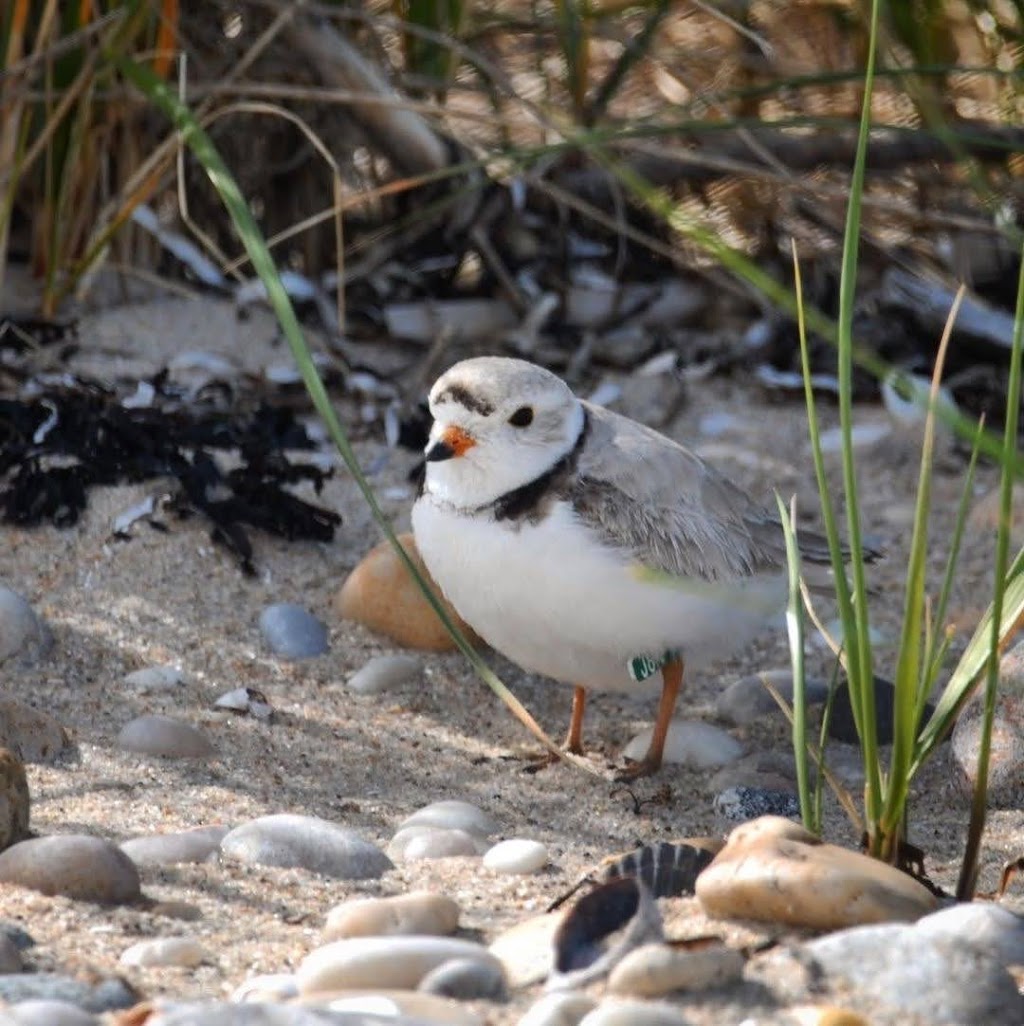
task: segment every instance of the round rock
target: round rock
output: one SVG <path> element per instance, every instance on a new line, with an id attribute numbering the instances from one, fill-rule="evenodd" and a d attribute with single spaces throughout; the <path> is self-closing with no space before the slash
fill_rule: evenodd
<path id="1" fill-rule="evenodd" d="M 105 840 L 87 835 L 61 835 L 21 841 L 0 854 L 0 881 L 35 890 L 47 895 L 61 895 L 74 899 L 107 904 L 130 903 L 140 898 L 140 880 L 135 865 L 121 849 Z"/>
<path id="2" fill-rule="evenodd" d="M 415 989 L 426 975 L 439 966 L 456 959 L 466 959 L 491 966 L 501 973 L 501 963 L 482 946 L 466 940 L 424 936 L 366 937 L 336 941 L 315 950 L 303 960 L 296 974 L 301 995 L 335 990 L 392 988 Z"/>
<path id="3" fill-rule="evenodd" d="M 87 1012 L 99 1014 L 107 1011 L 131 1007 L 140 1000 L 139 994 L 123 980 L 117 977 L 100 978 L 92 982 L 84 982 L 62 974 L 49 972 L 36 972 L 0 976 L 0 1000 L 15 1004 L 36 1000 L 58 1001 L 73 1005 Z"/>
<path id="4" fill-rule="evenodd" d="M 721 692 L 716 703 L 716 712 L 721 719 L 739 726 L 746 726 L 763 721 L 767 717 L 782 714 L 776 701 L 765 685 L 765 680 L 775 688 L 783 699 L 792 705 L 794 688 L 792 671 L 780 669 L 742 677 Z M 828 683 L 817 678 L 808 678 L 805 683 L 807 705 L 823 704 L 828 694 Z"/>
<path id="5" fill-rule="evenodd" d="M 500 842 L 489 849 L 483 856 L 483 866 L 496 872 L 507 874 L 532 874 L 538 872 L 548 864 L 549 858 L 547 848 L 541 843 L 534 840 L 517 838 Z"/>
<path id="6" fill-rule="evenodd" d="M 26 763 L 51 763 L 71 747 L 69 736 L 62 726 L 51 716 L 13 699 L 0 699 L 0 744 L 8 748 Z"/>
<path id="7" fill-rule="evenodd" d="M 1021 796 L 1024 791 L 1024 694 L 997 694 L 992 726 L 987 798 L 990 807 L 1016 809 L 1021 807 Z M 984 713 L 984 695 L 980 691 L 967 704 L 959 715 L 952 734 L 951 749 L 954 768 L 954 780 L 965 797 L 970 798 L 975 787 Z"/>
<path id="8" fill-rule="evenodd" d="M 404 862 L 409 862 L 430 859 L 456 857 L 477 857 L 481 852 L 482 842 L 463 830 L 434 828 L 427 826 L 411 826 L 399 830 L 388 845 L 388 853 L 394 858 Z"/>
<path id="9" fill-rule="evenodd" d="M 120 847 L 137 866 L 166 866 L 187 863 L 201 863 L 209 860 L 219 850 L 220 844 L 231 828 L 219 825 L 197 828 L 186 831 L 144 836 L 123 842 Z"/>
<path id="10" fill-rule="evenodd" d="M 235 828 L 226 835 L 220 844 L 223 855 L 245 862 L 269 866 L 300 868 L 338 879 L 377 879 L 394 865 L 381 850 L 352 831 L 322 818 L 290 814 L 279 814 L 260 818 Z"/>
<path id="11" fill-rule="evenodd" d="M 136 753 L 169 758 L 211 758 L 215 753 L 214 747 L 203 733 L 186 722 L 164 715 L 143 715 L 131 721 L 123 727 L 118 736 L 117 743 L 120 748 Z"/>
<path id="12" fill-rule="evenodd" d="M 449 651 L 455 648 L 454 642 L 434 610 L 428 602 L 389 543 L 385 541 L 376 546 L 352 571 L 335 598 L 334 609 L 339 617 L 357 622 L 410 648 L 432 651 Z M 412 533 L 406 533 L 398 536 L 399 543 L 427 580 L 432 580 L 420 557 Z M 471 638 L 473 634 L 451 606 L 441 597 L 448 614 Z"/>
<path id="13" fill-rule="evenodd" d="M 372 659 L 348 679 L 347 684 L 348 689 L 357 693 L 369 695 L 378 694 L 397 687 L 418 675 L 421 671 L 421 663 L 417 658 L 406 655 L 381 655 Z"/>
<path id="14" fill-rule="evenodd" d="M 185 684 L 185 678 L 181 671 L 171 665 L 157 665 L 143 668 L 126 674 L 123 679 L 125 684 L 141 694 L 174 692 L 182 688 Z"/>
<path id="15" fill-rule="evenodd" d="M 325 654 L 329 648 L 328 633 L 325 625 L 300 605 L 289 603 L 281 603 L 267 607 L 260 616 L 260 629 L 265 641 L 274 654 L 287 660 L 298 660 L 316 657 Z"/>
<path id="16" fill-rule="evenodd" d="M 24 766 L 20 758 L 8 749 L 0 747 L 0 850 L 4 849 L 26 837 L 29 828 L 30 796 Z"/>
<path id="17" fill-rule="evenodd" d="M 12 1026 L 96 1026 L 97 1018 L 73 1004 L 63 1001 L 38 999 L 21 1002 L 5 1010 L 3 1014 L 3 1022 Z"/>
<path id="18" fill-rule="evenodd" d="M 992 902 L 981 901 L 957 904 L 921 918 L 914 927 L 917 933 L 933 937 L 943 937 L 972 944 L 998 960 L 1003 966 L 1024 965 L 1024 917 Z"/>
<path id="19" fill-rule="evenodd" d="M 519 1021 L 517 1026 L 577 1026 L 584 1016 L 595 1007 L 597 1001 L 589 995 L 581 992 L 552 993 L 544 996 L 534 1003 Z"/>
<path id="20" fill-rule="evenodd" d="M 434 802 L 414 812 L 399 824 L 399 830 L 414 826 L 426 826 L 443 829 L 458 829 L 480 838 L 486 838 L 500 830 L 499 824 L 487 813 L 471 803 L 455 799 L 447 799 Z"/>
<path id="21" fill-rule="evenodd" d="M 736 828 L 712 863 L 696 879 L 696 893 L 706 913 L 714 917 L 748 919 L 826 930 L 855 924 L 916 919 L 935 909 L 936 899 L 924 886 L 900 871 L 866 855 L 822 842 L 800 825 L 778 817 L 766 816 Z"/>
<path id="22" fill-rule="evenodd" d="M 743 748 L 732 736 L 723 730 L 710 724 L 694 721 L 673 720 L 670 725 L 663 756 L 665 763 L 683 765 L 697 770 L 717 768 L 735 761 L 743 754 Z M 638 760 L 642 759 L 649 747 L 653 733 L 653 728 L 649 728 L 632 739 L 622 753 L 627 759 Z"/>
<path id="23" fill-rule="evenodd" d="M 146 967 L 161 967 L 176 966 L 190 968 L 212 961 L 211 957 L 196 937 L 169 937 L 151 939 L 138 942 L 126 949 L 120 957 L 119 961 L 123 966 Z"/>
<path id="24" fill-rule="evenodd" d="M 664 944 L 647 944 L 630 952 L 611 971 L 608 982 L 609 992 L 644 997 L 657 997 L 679 990 L 693 991 L 724 985 L 742 976 L 745 961 L 741 953 L 724 945 L 717 944 L 701 949 L 677 949 Z"/>
<path id="25" fill-rule="evenodd" d="M 363 936 L 429 935 L 446 936 L 457 930 L 460 912 L 458 904 L 446 896 L 428 892 L 414 892 L 385 898 L 352 899 L 332 908 L 328 914 L 324 932 L 327 941 Z"/>
<path id="26" fill-rule="evenodd" d="M 420 991 L 461 1000 L 484 1000 L 503 1003 L 508 997 L 505 975 L 498 962 L 483 962 L 476 958 L 458 958 L 443 963 L 425 975 L 417 986 Z"/>
<path id="27" fill-rule="evenodd" d="M 31 665 L 49 652 L 53 644 L 52 634 L 44 620 L 36 614 L 26 599 L 8 587 L 0 584 L 0 667 L 11 659 L 22 665 Z"/>

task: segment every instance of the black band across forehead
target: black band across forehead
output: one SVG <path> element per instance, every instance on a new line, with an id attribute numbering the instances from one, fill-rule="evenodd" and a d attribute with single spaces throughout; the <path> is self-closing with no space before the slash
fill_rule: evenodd
<path id="1" fill-rule="evenodd" d="M 469 411 L 486 417 L 491 415 L 494 411 L 494 406 L 490 403 L 476 395 L 463 385 L 456 383 L 448 386 L 434 398 L 434 404 L 441 404 L 451 401 L 459 404 Z"/>

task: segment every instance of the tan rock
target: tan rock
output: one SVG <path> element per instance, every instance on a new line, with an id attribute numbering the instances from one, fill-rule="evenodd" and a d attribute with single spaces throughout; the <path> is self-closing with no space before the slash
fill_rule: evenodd
<path id="1" fill-rule="evenodd" d="M 410 935 L 419 934 L 450 935 L 457 929 L 460 912 L 458 904 L 447 896 L 426 892 L 413 892 L 390 897 L 355 899 L 341 903 L 329 911 L 323 936 L 327 941 L 359 936 Z"/>
<path id="2" fill-rule="evenodd" d="M 0 748 L 0 851 L 28 836 L 30 803 L 30 797 L 25 770 L 22 762 L 10 749 Z"/>
<path id="3" fill-rule="evenodd" d="M 353 570 L 335 597 L 334 609 L 338 617 L 355 621 L 407 647 L 432 651 L 450 651 L 455 645 L 443 624 L 389 543 L 385 541 L 373 548 Z M 424 576 L 433 583 L 416 547 L 413 535 L 406 533 L 398 536 L 400 543 Z M 444 602 L 447 612 L 470 638 L 475 637 L 448 602 Z"/>
<path id="4" fill-rule="evenodd" d="M 936 908 L 936 899 L 925 887 L 902 872 L 871 857 L 833 845 L 825 844 L 798 824 L 779 817 L 763 817 L 734 829 L 715 861 L 697 878 L 696 893 L 705 911 L 711 916 L 774 922 L 805 928 L 829 930 L 861 924 L 891 921 L 913 921 Z"/>
<path id="5" fill-rule="evenodd" d="M 612 970 L 608 979 L 609 993 L 648 997 L 657 997 L 681 990 L 692 991 L 720 986 L 739 978 L 743 972 L 745 960 L 741 952 L 719 943 L 692 949 L 651 942 L 628 953 Z"/>

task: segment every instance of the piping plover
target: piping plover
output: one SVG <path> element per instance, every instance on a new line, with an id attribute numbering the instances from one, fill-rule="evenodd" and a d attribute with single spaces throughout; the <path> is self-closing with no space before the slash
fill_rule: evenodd
<path id="1" fill-rule="evenodd" d="M 428 399 L 434 420 L 427 448 L 424 487 L 411 512 L 414 535 L 424 562 L 450 602 L 484 640 L 523 668 L 576 686 L 566 749 L 582 752 L 582 722 L 587 689 L 636 691 L 661 675 L 662 687 L 655 729 L 645 758 L 626 769 L 626 778 L 656 772 L 684 671 L 731 654 L 749 642 L 785 604 L 785 539 L 778 519 L 689 450 L 639 423 L 577 398 L 560 378 L 540 367 L 518 359 L 486 357 L 461 361 L 436 380 Z M 824 543 L 803 533 L 800 540 L 805 560 L 828 562 Z"/>

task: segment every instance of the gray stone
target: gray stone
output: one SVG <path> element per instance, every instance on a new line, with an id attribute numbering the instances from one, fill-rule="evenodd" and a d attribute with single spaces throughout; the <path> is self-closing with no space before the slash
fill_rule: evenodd
<path id="1" fill-rule="evenodd" d="M 876 1008 L 887 1009 L 894 1017 L 903 1014 L 918 1015 L 936 1026 L 1020 1026 L 1024 1021 L 1024 999 L 1007 970 L 994 958 L 952 936 L 930 936 L 911 926 L 891 924 L 865 926 L 844 930 L 804 944 L 804 952 L 814 959 L 832 983 L 854 989 L 853 1004 L 859 991 Z"/>
<path id="2" fill-rule="evenodd" d="M 118 735 L 117 743 L 120 748 L 141 754 L 170 758 L 209 758 L 215 754 L 215 748 L 203 733 L 186 722 L 164 715 L 145 715 L 136 718 L 124 726 Z"/>
<path id="3" fill-rule="evenodd" d="M 125 684 L 142 694 L 177 691 L 185 685 L 185 678 L 181 671 L 172 666 L 164 665 L 145 667 L 129 673 L 123 678 Z"/>
<path id="4" fill-rule="evenodd" d="M 35 890 L 47 895 L 61 895 L 74 899 L 107 904 L 131 903 L 140 897 L 140 879 L 134 863 L 120 848 L 103 839 L 87 835 L 59 835 L 25 840 L 0 853 L 0 881 Z"/>
<path id="5" fill-rule="evenodd" d="M 140 999 L 139 993 L 122 979 L 115 977 L 102 979 L 94 983 L 87 983 L 58 973 L 40 972 L 8 975 L 0 974 L 0 1000 L 15 1004 L 32 1000 L 61 1001 L 78 1007 L 87 1012 L 99 1014 L 106 1011 L 127 1008 L 137 1003 Z"/>
<path id="6" fill-rule="evenodd" d="M 718 793 L 713 801 L 713 807 L 716 814 L 731 823 L 741 823 L 766 815 L 780 816 L 790 818 L 800 818 L 799 802 L 797 796 L 791 792 L 741 786 L 735 786 Z"/>
<path id="7" fill-rule="evenodd" d="M 9 921 L 0 921 L 0 934 L 8 939 L 17 947 L 19 951 L 24 951 L 34 946 L 36 942 L 29 933 L 22 928 L 19 924 Z"/>
<path id="8" fill-rule="evenodd" d="M 227 826 L 218 825 L 196 828 L 191 830 L 144 836 L 124 841 L 120 847 L 137 866 L 165 866 L 186 863 L 201 863 L 210 859 L 219 849 L 221 842 L 230 830 Z"/>
<path id="9" fill-rule="evenodd" d="M 22 971 L 24 966 L 19 947 L 11 937 L 4 933 L 0 933 L 0 973 L 16 973 Z"/>
<path id="10" fill-rule="evenodd" d="M 0 585 L 0 667 L 10 660 L 20 665 L 31 665 L 49 653 L 53 643 L 52 633 L 44 620 L 36 614 L 29 603 L 21 595 L 4 585 Z"/>
<path id="11" fill-rule="evenodd" d="M 917 932 L 932 937 L 944 937 L 950 940 L 973 944 L 1006 966 L 1015 965 L 1024 966 L 1024 917 L 991 902 L 980 901 L 958 904 L 921 918 L 915 926 Z"/>
<path id="12" fill-rule="evenodd" d="M 413 826 L 426 826 L 444 829 L 458 829 L 479 838 L 486 838 L 499 831 L 500 826 L 491 816 L 473 804 L 460 800 L 449 799 L 434 802 L 414 812 L 399 824 L 399 830 Z"/>
<path id="13" fill-rule="evenodd" d="M 279 814 L 260 818 L 235 828 L 226 835 L 220 844 L 223 855 L 245 862 L 269 866 L 301 868 L 339 879 L 376 879 L 394 866 L 380 849 L 349 829 L 320 818 L 290 814 Z"/>
<path id="14" fill-rule="evenodd" d="M 986 798 L 990 807 L 1019 809 L 1024 807 L 1024 694 L 997 694 L 992 727 Z M 965 797 L 971 798 L 975 787 L 984 712 L 984 696 L 980 690 L 961 711 L 952 733 L 951 746 L 955 782 Z"/>
<path id="15" fill-rule="evenodd" d="M 291 660 L 311 658 L 325 654 L 329 650 L 328 632 L 326 626 L 301 606 L 289 603 L 282 603 L 267 607 L 260 616 L 260 629 L 269 648 L 279 657 Z"/>
<path id="16" fill-rule="evenodd" d="M 716 712 L 720 718 L 741 727 L 763 721 L 765 717 L 775 715 L 782 716 L 778 704 L 763 683 L 762 678 L 766 679 L 791 706 L 793 699 L 793 678 L 791 670 L 777 669 L 740 678 L 721 692 L 716 703 Z M 818 678 L 808 678 L 805 685 L 806 699 L 809 706 L 823 704 L 828 696 L 828 683 Z"/>
<path id="17" fill-rule="evenodd" d="M 46 1000 L 24 1001 L 12 1006 L 2 1013 L 4 1023 L 13 1026 L 96 1026 L 98 1021 L 93 1015 L 66 1001 Z"/>
<path id="18" fill-rule="evenodd" d="M 426 974 L 420 981 L 417 989 L 429 993 L 462 1000 L 484 1000 L 502 1003 L 508 999 L 507 984 L 502 967 L 497 962 L 483 962 L 476 958 L 457 958 L 443 963 Z"/>
<path id="19" fill-rule="evenodd" d="M 26 763 L 51 763 L 70 748 L 70 739 L 63 727 L 52 716 L 12 699 L 0 699 L 0 744 L 13 752 Z"/>
<path id="20" fill-rule="evenodd" d="M 397 687 L 421 673 L 422 665 L 419 659 L 406 655 L 381 655 L 372 659 L 348 679 L 346 685 L 349 690 L 366 695 L 378 694 Z"/>

